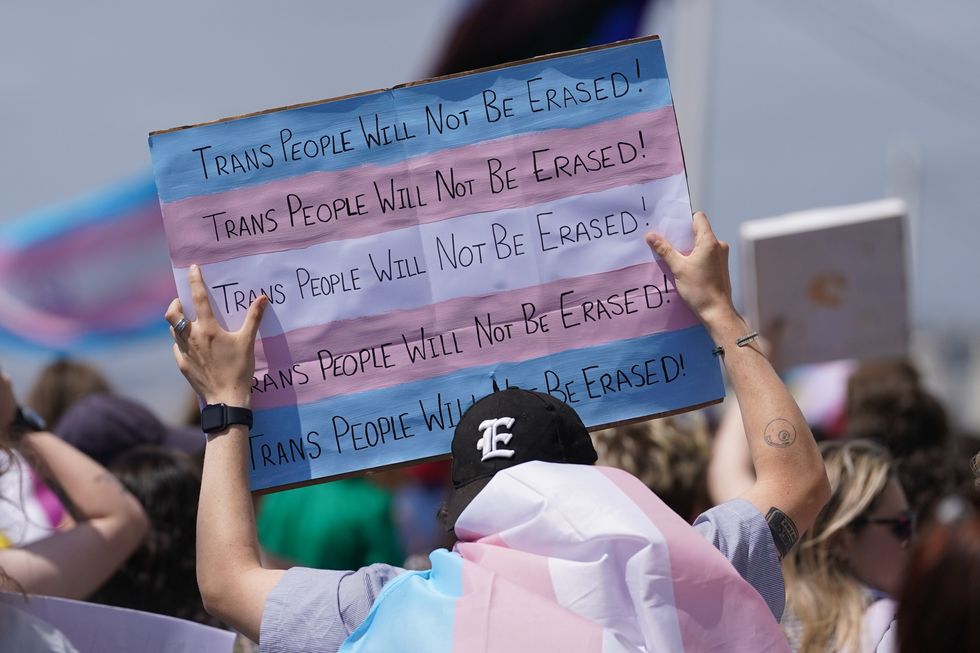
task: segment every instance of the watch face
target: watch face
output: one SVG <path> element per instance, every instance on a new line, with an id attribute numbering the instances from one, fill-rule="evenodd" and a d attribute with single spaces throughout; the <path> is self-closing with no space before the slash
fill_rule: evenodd
<path id="1" fill-rule="evenodd" d="M 225 421 L 225 413 L 223 405 L 208 405 L 202 410 L 201 417 L 201 426 L 203 431 L 209 433 L 220 430 L 226 426 Z"/>

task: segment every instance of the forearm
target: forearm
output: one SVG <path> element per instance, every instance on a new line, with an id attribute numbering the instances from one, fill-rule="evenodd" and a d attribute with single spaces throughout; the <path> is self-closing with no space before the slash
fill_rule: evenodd
<path id="1" fill-rule="evenodd" d="M 47 433 L 33 433 L 24 442 L 46 467 L 47 473 L 60 483 L 75 507 L 78 521 L 70 528 L 22 548 L 1 552 L 0 566 L 28 592 L 80 599 L 88 596 L 109 578 L 138 546 L 148 526 L 147 518 L 137 500 L 104 468 L 57 437 Z"/>
<path id="2" fill-rule="evenodd" d="M 206 449 L 198 514 L 197 541 L 197 574 L 199 586 L 206 610 L 257 643 L 266 596 L 282 577 L 282 570 L 267 570 L 262 567 L 256 532 L 253 503 L 249 492 L 246 459 L 248 429 L 243 426 L 233 426 L 222 432 L 212 435 Z M 239 400 L 230 403 L 244 407 L 248 402 Z"/>
<path id="3" fill-rule="evenodd" d="M 756 482 L 745 495 L 765 514 L 774 507 L 789 515 L 801 532 L 810 526 L 826 499 L 827 482 L 820 454 L 806 421 L 792 396 L 772 367 L 756 341 L 740 348 L 735 341 L 751 330 L 734 310 L 726 310 L 705 320 L 713 340 L 724 348 L 724 363 L 739 404 L 743 424 L 756 475 Z"/>
<path id="4" fill-rule="evenodd" d="M 222 432 L 210 436 L 205 453 L 198 515 L 197 538 L 197 569 L 199 585 L 209 609 L 221 611 L 221 598 L 228 595 L 228 586 L 236 582 L 242 574 L 261 566 L 255 524 L 254 511 L 249 490 L 246 463 L 248 430 L 245 426 L 235 425 Z"/>
<path id="5" fill-rule="evenodd" d="M 784 555 L 798 539 L 800 533 L 810 526 L 829 495 L 829 488 L 821 457 L 808 427 L 798 407 L 756 342 L 739 347 L 736 341 L 749 333 L 749 328 L 733 308 L 728 267 L 729 246 L 715 236 L 704 214 L 699 212 L 694 215 L 694 247 L 690 254 L 684 256 L 659 234 L 647 234 L 647 241 L 656 254 L 664 260 L 674 274 L 677 290 L 706 326 L 716 345 L 724 347 L 724 359 L 740 408 L 742 421 L 756 474 L 756 481 L 742 496 L 751 501 L 767 518 L 780 554 Z"/>
<path id="6" fill-rule="evenodd" d="M 110 472 L 90 458 L 51 433 L 39 432 L 26 436 L 25 443 L 33 452 L 45 468 L 45 472 L 57 481 L 73 504 L 76 520 L 87 521 L 102 518 L 117 518 L 129 522 L 141 534 L 146 528 L 146 517 L 139 503 Z"/>
<path id="7" fill-rule="evenodd" d="M 711 457 L 707 474 L 708 489 L 711 500 L 716 505 L 740 496 L 754 484 L 755 476 L 737 399 L 730 396 L 726 401 L 724 413 L 714 438 Z"/>
<path id="8" fill-rule="evenodd" d="M 256 533 L 254 512 L 248 488 L 246 461 L 248 430 L 242 426 L 232 426 L 221 432 L 212 434 L 205 455 L 198 515 L 197 546 L 197 569 L 198 581 L 206 610 L 257 642 L 266 597 L 282 577 L 283 571 L 262 569 Z M 167 309 L 166 316 L 175 339 L 174 354 L 179 368 L 196 392 L 209 403 L 250 408 L 250 387 L 254 370 L 254 345 L 262 315 L 269 298 L 263 295 L 251 303 L 241 329 L 234 333 L 224 330 L 214 317 L 200 268 L 192 264 L 188 276 L 197 319 L 189 323 L 184 319 L 181 302 L 176 298 Z M 181 325 L 179 333 L 173 325 Z"/>

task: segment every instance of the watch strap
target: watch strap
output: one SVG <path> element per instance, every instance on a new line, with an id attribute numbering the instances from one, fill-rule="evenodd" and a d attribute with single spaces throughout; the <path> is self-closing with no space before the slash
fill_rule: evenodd
<path id="1" fill-rule="evenodd" d="M 253 422 L 253 415 L 251 410 L 243 407 L 230 406 L 220 403 L 206 405 L 202 411 L 201 422 L 202 429 L 207 434 L 223 431 L 232 425 L 243 425 L 251 429 Z"/>

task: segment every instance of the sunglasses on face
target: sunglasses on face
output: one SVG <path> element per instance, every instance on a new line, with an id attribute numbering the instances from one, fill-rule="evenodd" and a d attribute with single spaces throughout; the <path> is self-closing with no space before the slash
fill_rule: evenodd
<path id="1" fill-rule="evenodd" d="M 868 524 L 875 524 L 887 526 L 894 536 L 902 542 L 908 541 L 914 533 L 916 525 L 916 514 L 911 511 L 907 511 L 896 517 L 874 517 L 860 516 L 854 523 L 855 527 L 860 528 Z"/>

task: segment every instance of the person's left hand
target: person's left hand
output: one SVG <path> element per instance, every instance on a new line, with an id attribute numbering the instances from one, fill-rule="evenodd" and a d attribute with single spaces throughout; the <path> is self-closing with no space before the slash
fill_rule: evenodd
<path id="1" fill-rule="evenodd" d="M 197 394 L 209 404 L 220 403 L 243 407 L 250 407 L 250 390 L 254 368 L 254 345 L 260 321 L 268 300 L 263 294 L 250 304 L 242 328 L 235 332 L 228 332 L 220 326 L 214 316 L 200 269 L 196 264 L 189 269 L 189 282 L 197 318 L 178 335 L 173 328 L 184 316 L 180 299 L 173 299 L 165 314 L 175 341 L 173 349 L 178 367 Z"/>

